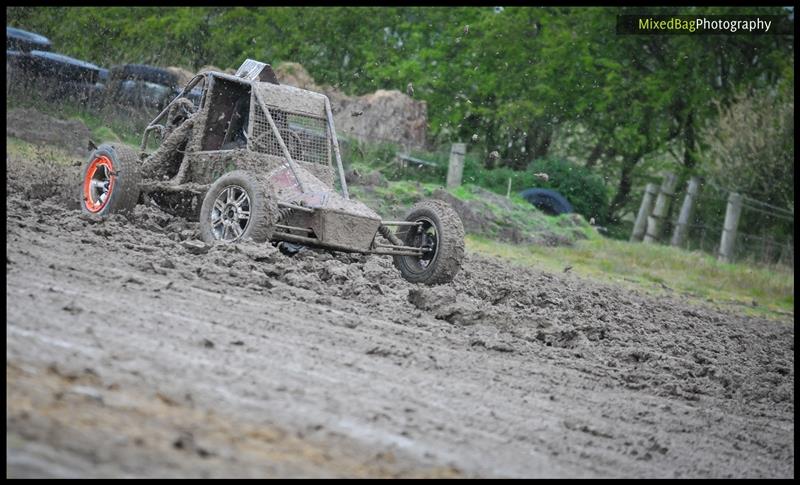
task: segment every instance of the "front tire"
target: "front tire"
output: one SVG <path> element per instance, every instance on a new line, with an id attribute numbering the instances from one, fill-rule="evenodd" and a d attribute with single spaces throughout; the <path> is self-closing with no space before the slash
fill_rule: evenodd
<path id="1" fill-rule="evenodd" d="M 406 217 L 405 221 L 421 223 L 417 226 L 400 226 L 396 235 L 406 246 L 421 247 L 430 249 L 423 257 L 413 256 L 393 256 L 394 265 L 400 270 L 403 277 L 410 282 L 431 285 L 444 284 L 452 281 L 460 269 L 464 253 L 464 229 L 460 218 L 450 205 L 441 200 L 423 200 L 413 206 Z"/>
<path id="2" fill-rule="evenodd" d="M 222 242 L 233 243 L 249 238 L 256 242 L 264 242 L 270 239 L 274 230 L 278 213 L 276 197 L 269 182 L 246 171 L 236 170 L 222 176 L 214 182 L 204 198 L 200 214 L 200 229 L 202 239 L 207 243 Z"/>
<path id="3" fill-rule="evenodd" d="M 81 201 L 82 212 L 106 217 L 115 212 L 132 211 L 138 201 L 140 190 L 140 163 L 136 152 L 132 149 L 125 146 L 109 144 L 103 144 L 94 150 L 82 168 Z"/>

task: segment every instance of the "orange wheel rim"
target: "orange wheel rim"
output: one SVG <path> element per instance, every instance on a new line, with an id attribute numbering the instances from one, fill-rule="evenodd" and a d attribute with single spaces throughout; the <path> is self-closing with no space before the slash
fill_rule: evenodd
<path id="1" fill-rule="evenodd" d="M 94 213 L 99 212 L 108 204 L 114 185 L 116 177 L 111 160 L 105 156 L 99 156 L 92 161 L 87 170 L 83 185 L 83 193 L 84 203 L 87 210 Z"/>

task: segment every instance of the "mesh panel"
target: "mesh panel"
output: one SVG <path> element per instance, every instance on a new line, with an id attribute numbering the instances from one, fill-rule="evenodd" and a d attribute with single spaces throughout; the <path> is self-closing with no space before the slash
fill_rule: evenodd
<path id="1" fill-rule="evenodd" d="M 292 113 L 270 106 L 268 106 L 273 119 L 279 130 L 282 138 L 293 159 L 313 163 L 328 164 L 331 156 L 331 144 L 326 119 Z M 250 139 L 250 149 L 257 152 L 282 157 L 284 155 L 265 115 L 259 105 L 255 103 L 252 121 L 252 135 Z"/>

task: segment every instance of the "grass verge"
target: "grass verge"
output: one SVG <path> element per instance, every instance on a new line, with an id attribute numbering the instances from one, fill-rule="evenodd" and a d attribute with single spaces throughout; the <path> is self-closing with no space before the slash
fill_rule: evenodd
<path id="1" fill-rule="evenodd" d="M 697 301 L 734 305 L 749 315 L 780 317 L 794 314 L 794 272 L 784 267 L 757 267 L 740 264 L 719 263 L 713 256 L 699 252 L 689 252 L 667 246 L 642 244 L 599 238 L 578 241 L 573 247 L 547 247 L 532 245 L 523 246 L 501 243 L 470 234 L 467 238 L 467 250 L 503 258 L 522 265 L 558 273 L 570 266 L 570 272 L 597 280 L 641 289 L 648 293 L 660 295 L 678 293 Z"/>

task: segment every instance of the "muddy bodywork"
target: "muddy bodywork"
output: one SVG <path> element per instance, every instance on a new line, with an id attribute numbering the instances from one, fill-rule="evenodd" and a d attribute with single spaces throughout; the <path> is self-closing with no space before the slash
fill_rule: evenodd
<path id="1" fill-rule="evenodd" d="M 215 72 L 208 72 L 195 77 L 147 128 L 142 141 L 143 200 L 180 216 L 196 219 L 205 194 L 213 182 L 226 173 L 242 169 L 266 178 L 274 190 L 280 207 L 277 229 L 271 238 L 330 247 L 336 250 L 420 255 L 417 249 L 376 242 L 376 235 L 383 234 L 388 244 L 392 242 L 378 214 L 360 202 L 348 198 L 329 102 L 324 95 L 301 89 L 277 84 L 273 77 L 267 76 L 265 81 Z M 176 120 L 175 112 L 184 99 L 183 95 L 202 83 L 203 93 L 195 112 Z M 153 131 L 163 136 L 156 150 L 149 154 L 145 151 Z"/>

